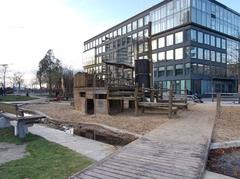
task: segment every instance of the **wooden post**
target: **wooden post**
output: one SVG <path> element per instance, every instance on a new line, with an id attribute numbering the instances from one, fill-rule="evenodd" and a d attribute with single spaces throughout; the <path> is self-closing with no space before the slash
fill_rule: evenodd
<path id="1" fill-rule="evenodd" d="M 110 107 L 109 94 L 109 88 L 107 88 L 107 94 L 106 98 L 107 102 L 107 113 L 109 116 L 110 112 Z"/>
<path id="2" fill-rule="evenodd" d="M 93 100 L 94 106 L 93 104 L 94 108 L 94 114 L 96 114 L 96 98 L 95 100 L 96 96 L 95 98 L 96 92 L 96 74 L 94 74 L 93 79 Z"/>
<path id="3" fill-rule="evenodd" d="M 150 91 L 150 101 L 153 102 L 154 102 L 154 88 L 151 88 Z"/>
<path id="4" fill-rule="evenodd" d="M 138 114 L 138 83 L 136 83 L 134 95 L 135 99 L 135 116 L 139 115 Z"/>
<path id="5" fill-rule="evenodd" d="M 184 94 L 184 99 L 186 105 L 187 103 L 187 89 L 185 87 Z"/>
<path id="6" fill-rule="evenodd" d="M 163 83 L 161 83 L 160 88 L 160 98 L 163 99 Z"/>
<path id="7" fill-rule="evenodd" d="M 221 109 L 221 93 L 217 93 L 217 101 L 216 114 L 217 119 L 221 118 L 220 117 Z"/>
<path id="8" fill-rule="evenodd" d="M 157 89 L 156 94 L 156 101 L 158 104 L 159 100 L 159 89 Z"/>
<path id="9" fill-rule="evenodd" d="M 173 86 L 171 82 L 169 92 L 169 103 L 168 114 L 168 118 L 171 119 L 172 117 L 172 112 L 173 98 Z"/>
<path id="10" fill-rule="evenodd" d="M 143 82 L 142 87 L 142 97 L 144 103 L 145 101 L 145 87 Z"/>

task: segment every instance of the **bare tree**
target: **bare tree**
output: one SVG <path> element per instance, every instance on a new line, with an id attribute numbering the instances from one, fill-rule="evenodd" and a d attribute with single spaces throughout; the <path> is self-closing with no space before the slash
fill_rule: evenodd
<path id="1" fill-rule="evenodd" d="M 20 72 L 16 72 L 13 74 L 12 81 L 13 85 L 15 86 L 15 84 L 18 88 L 18 90 L 20 90 L 22 85 L 23 85 L 24 81 L 23 74 Z"/>

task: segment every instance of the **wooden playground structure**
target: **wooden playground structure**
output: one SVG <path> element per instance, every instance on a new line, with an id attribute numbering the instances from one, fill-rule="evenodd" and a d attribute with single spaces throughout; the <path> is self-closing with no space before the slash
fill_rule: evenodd
<path id="1" fill-rule="evenodd" d="M 95 74 L 79 73 L 75 75 L 74 82 L 74 103 L 75 109 L 85 114 L 103 114 L 112 115 L 120 113 L 126 110 L 132 109 L 136 116 L 142 113 L 153 113 L 166 114 L 170 119 L 176 114 L 179 109 L 187 108 L 187 92 L 186 90 L 178 92 L 181 95 L 176 95 L 172 83 L 168 89 L 164 88 L 161 86 L 158 88 L 153 88 L 145 87 L 144 83 L 140 84 L 134 80 L 133 75 L 133 68 L 125 65 L 106 64 L 106 68 L 109 69 L 108 65 L 113 65 L 118 68 L 118 72 L 117 77 L 112 77 L 112 74 L 107 69 L 107 73 L 101 74 Z M 126 70 L 131 74 L 130 78 L 125 78 Z"/>

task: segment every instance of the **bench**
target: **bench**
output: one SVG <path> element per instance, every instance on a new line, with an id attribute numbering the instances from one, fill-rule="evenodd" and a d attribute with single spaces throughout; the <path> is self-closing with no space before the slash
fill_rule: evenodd
<path id="1" fill-rule="evenodd" d="M 39 123 L 41 119 L 45 118 L 45 116 L 40 115 L 24 116 L 24 110 L 19 108 L 19 106 L 15 104 L 12 104 L 0 103 L 0 128 L 8 128 L 6 127 L 14 126 L 14 134 L 20 138 L 25 138 L 27 133 L 28 133 L 28 127 L 29 127 L 36 123 Z"/>

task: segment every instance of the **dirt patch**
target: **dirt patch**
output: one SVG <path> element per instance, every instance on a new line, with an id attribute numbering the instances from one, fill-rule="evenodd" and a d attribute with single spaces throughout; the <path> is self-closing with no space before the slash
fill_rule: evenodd
<path id="1" fill-rule="evenodd" d="M 234 106 L 229 106 L 225 107 L 225 106 L 221 108 L 221 112 L 220 119 L 217 119 L 215 125 L 213 137 L 213 142 L 220 142 L 234 140 L 240 140 L 240 106 L 232 107 Z"/>
<path id="2" fill-rule="evenodd" d="M 26 151 L 26 145 L 20 145 L 5 143 L 0 143 L 0 165 L 4 164 L 5 163 L 13 160 L 17 160 L 29 155 Z"/>
<path id="3" fill-rule="evenodd" d="M 209 159 L 207 165 L 207 169 L 213 172 L 219 173 L 225 175 L 237 178 L 240 178 L 240 148 L 230 148 L 228 149 L 221 149 L 211 150 L 209 154 Z"/>
<path id="4" fill-rule="evenodd" d="M 158 127 L 164 123 L 168 120 L 167 116 L 163 115 L 155 114 L 145 114 L 137 116 L 138 117 L 134 116 L 134 112 L 127 111 L 122 114 L 114 115 L 115 116 L 103 115 L 93 115 L 91 116 L 82 114 L 78 111 L 74 110 L 73 107 L 68 104 L 54 103 L 51 103 L 47 104 L 40 104 L 34 105 L 36 104 L 24 106 L 28 109 L 39 111 L 46 114 L 47 115 L 57 121 L 71 123 L 88 123 L 101 124 L 112 127 L 128 131 L 134 133 L 142 135 Z"/>

